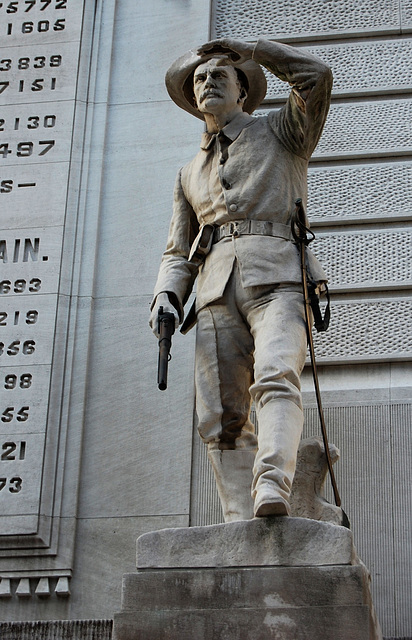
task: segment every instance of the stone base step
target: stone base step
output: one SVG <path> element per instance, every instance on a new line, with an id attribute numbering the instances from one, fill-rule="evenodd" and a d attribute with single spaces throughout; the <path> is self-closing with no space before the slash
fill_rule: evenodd
<path id="1" fill-rule="evenodd" d="M 271 640 L 383 640 L 375 617 L 370 595 L 368 570 L 356 557 L 351 532 L 343 527 L 301 518 L 266 518 L 202 527 L 163 530 L 142 535 L 137 542 L 137 573 L 123 576 L 122 611 L 114 616 L 113 640 Z"/>
<path id="2" fill-rule="evenodd" d="M 369 639 L 369 611 L 366 605 L 352 606 L 322 607 L 282 607 L 262 609 L 241 609 L 231 610 L 219 609 L 160 611 L 145 613 L 123 613 L 115 616 L 114 629 L 114 640 L 266 640 L 272 639 L 281 640 L 313 640 L 317 639 L 328 640 L 365 640 Z"/>

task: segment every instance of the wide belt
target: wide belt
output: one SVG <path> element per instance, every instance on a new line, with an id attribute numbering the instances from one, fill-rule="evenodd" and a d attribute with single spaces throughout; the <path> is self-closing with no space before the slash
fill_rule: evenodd
<path id="1" fill-rule="evenodd" d="M 213 239 L 213 243 L 217 243 L 224 238 L 229 236 L 236 237 L 243 235 L 260 235 L 278 237 L 288 240 L 291 240 L 291 231 L 290 226 L 281 223 L 269 221 L 245 219 L 247 220 L 234 221 L 228 222 L 221 225 L 214 230 Z"/>

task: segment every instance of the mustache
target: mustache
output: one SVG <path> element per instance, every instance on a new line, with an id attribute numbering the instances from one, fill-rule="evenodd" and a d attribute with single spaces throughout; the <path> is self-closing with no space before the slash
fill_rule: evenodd
<path id="1" fill-rule="evenodd" d="M 207 97 L 211 95 L 214 96 L 219 97 L 223 97 L 223 93 L 216 89 L 205 89 L 201 94 L 199 99 L 201 103 L 206 97 Z"/>

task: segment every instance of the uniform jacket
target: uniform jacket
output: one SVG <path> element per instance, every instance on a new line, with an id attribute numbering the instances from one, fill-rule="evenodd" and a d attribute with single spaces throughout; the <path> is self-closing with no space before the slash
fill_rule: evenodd
<path id="1" fill-rule="evenodd" d="M 227 222 L 247 219 L 275 221 L 289 226 L 295 200 L 301 198 L 306 206 L 308 161 L 320 137 L 329 107 L 332 78 L 330 69 L 316 57 L 292 47 L 259 39 L 252 58 L 293 87 L 288 100 L 284 108 L 255 117 L 242 112 L 221 130 L 226 135 L 226 150 L 218 134 L 203 134 L 200 150 L 193 160 L 182 168 L 177 177 L 174 195 L 174 207 L 166 250 L 163 256 L 154 293 L 155 297 L 161 292 L 168 292 L 179 309 L 180 317 L 197 275 L 197 311 L 222 296 L 236 258 L 239 266 L 244 287 L 277 283 L 301 283 L 299 255 L 296 245 L 285 238 L 260 235 L 242 235 L 238 237 L 226 237 L 215 244 L 199 269 L 188 260 L 190 249 L 203 224 L 220 225 Z M 307 251 L 311 275 L 317 281 L 326 281 L 325 273 L 313 254 Z"/>

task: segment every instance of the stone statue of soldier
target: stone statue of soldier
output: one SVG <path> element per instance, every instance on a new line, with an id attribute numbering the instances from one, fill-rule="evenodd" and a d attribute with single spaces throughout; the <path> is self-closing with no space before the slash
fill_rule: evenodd
<path id="1" fill-rule="evenodd" d="M 166 250 L 163 255 L 152 303 L 151 325 L 156 335 L 158 308 L 175 314 L 176 324 L 183 322 L 183 309 L 197 277 L 197 300 L 181 330 L 186 331 L 194 321 L 197 325 L 195 375 L 199 435 L 207 445 L 226 522 L 261 516 L 290 516 L 289 500 L 303 423 L 300 377 L 306 357 L 307 340 L 298 246 L 291 238 L 291 217 L 298 197 L 306 204 L 308 162 L 322 132 L 330 102 L 332 75 L 326 63 L 302 50 L 260 38 L 255 45 L 224 37 L 206 44 L 176 60 L 166 74 L 166 86 L 174 103 L 207 123 L 197 156 L 179 171 L 175 188 L 173 213 Z M 260 65 L 292 86 L 286 105 L 259 117 L 249 115 L 261 104 L 266 92 L 266 78 Z M 318 283 L 326 282 L 325 272 L 308 249 L 307 256 L 311 278 Z M 258 437 L 250 420 L 251 400 L 255 403 L 258 425 Z"/>

